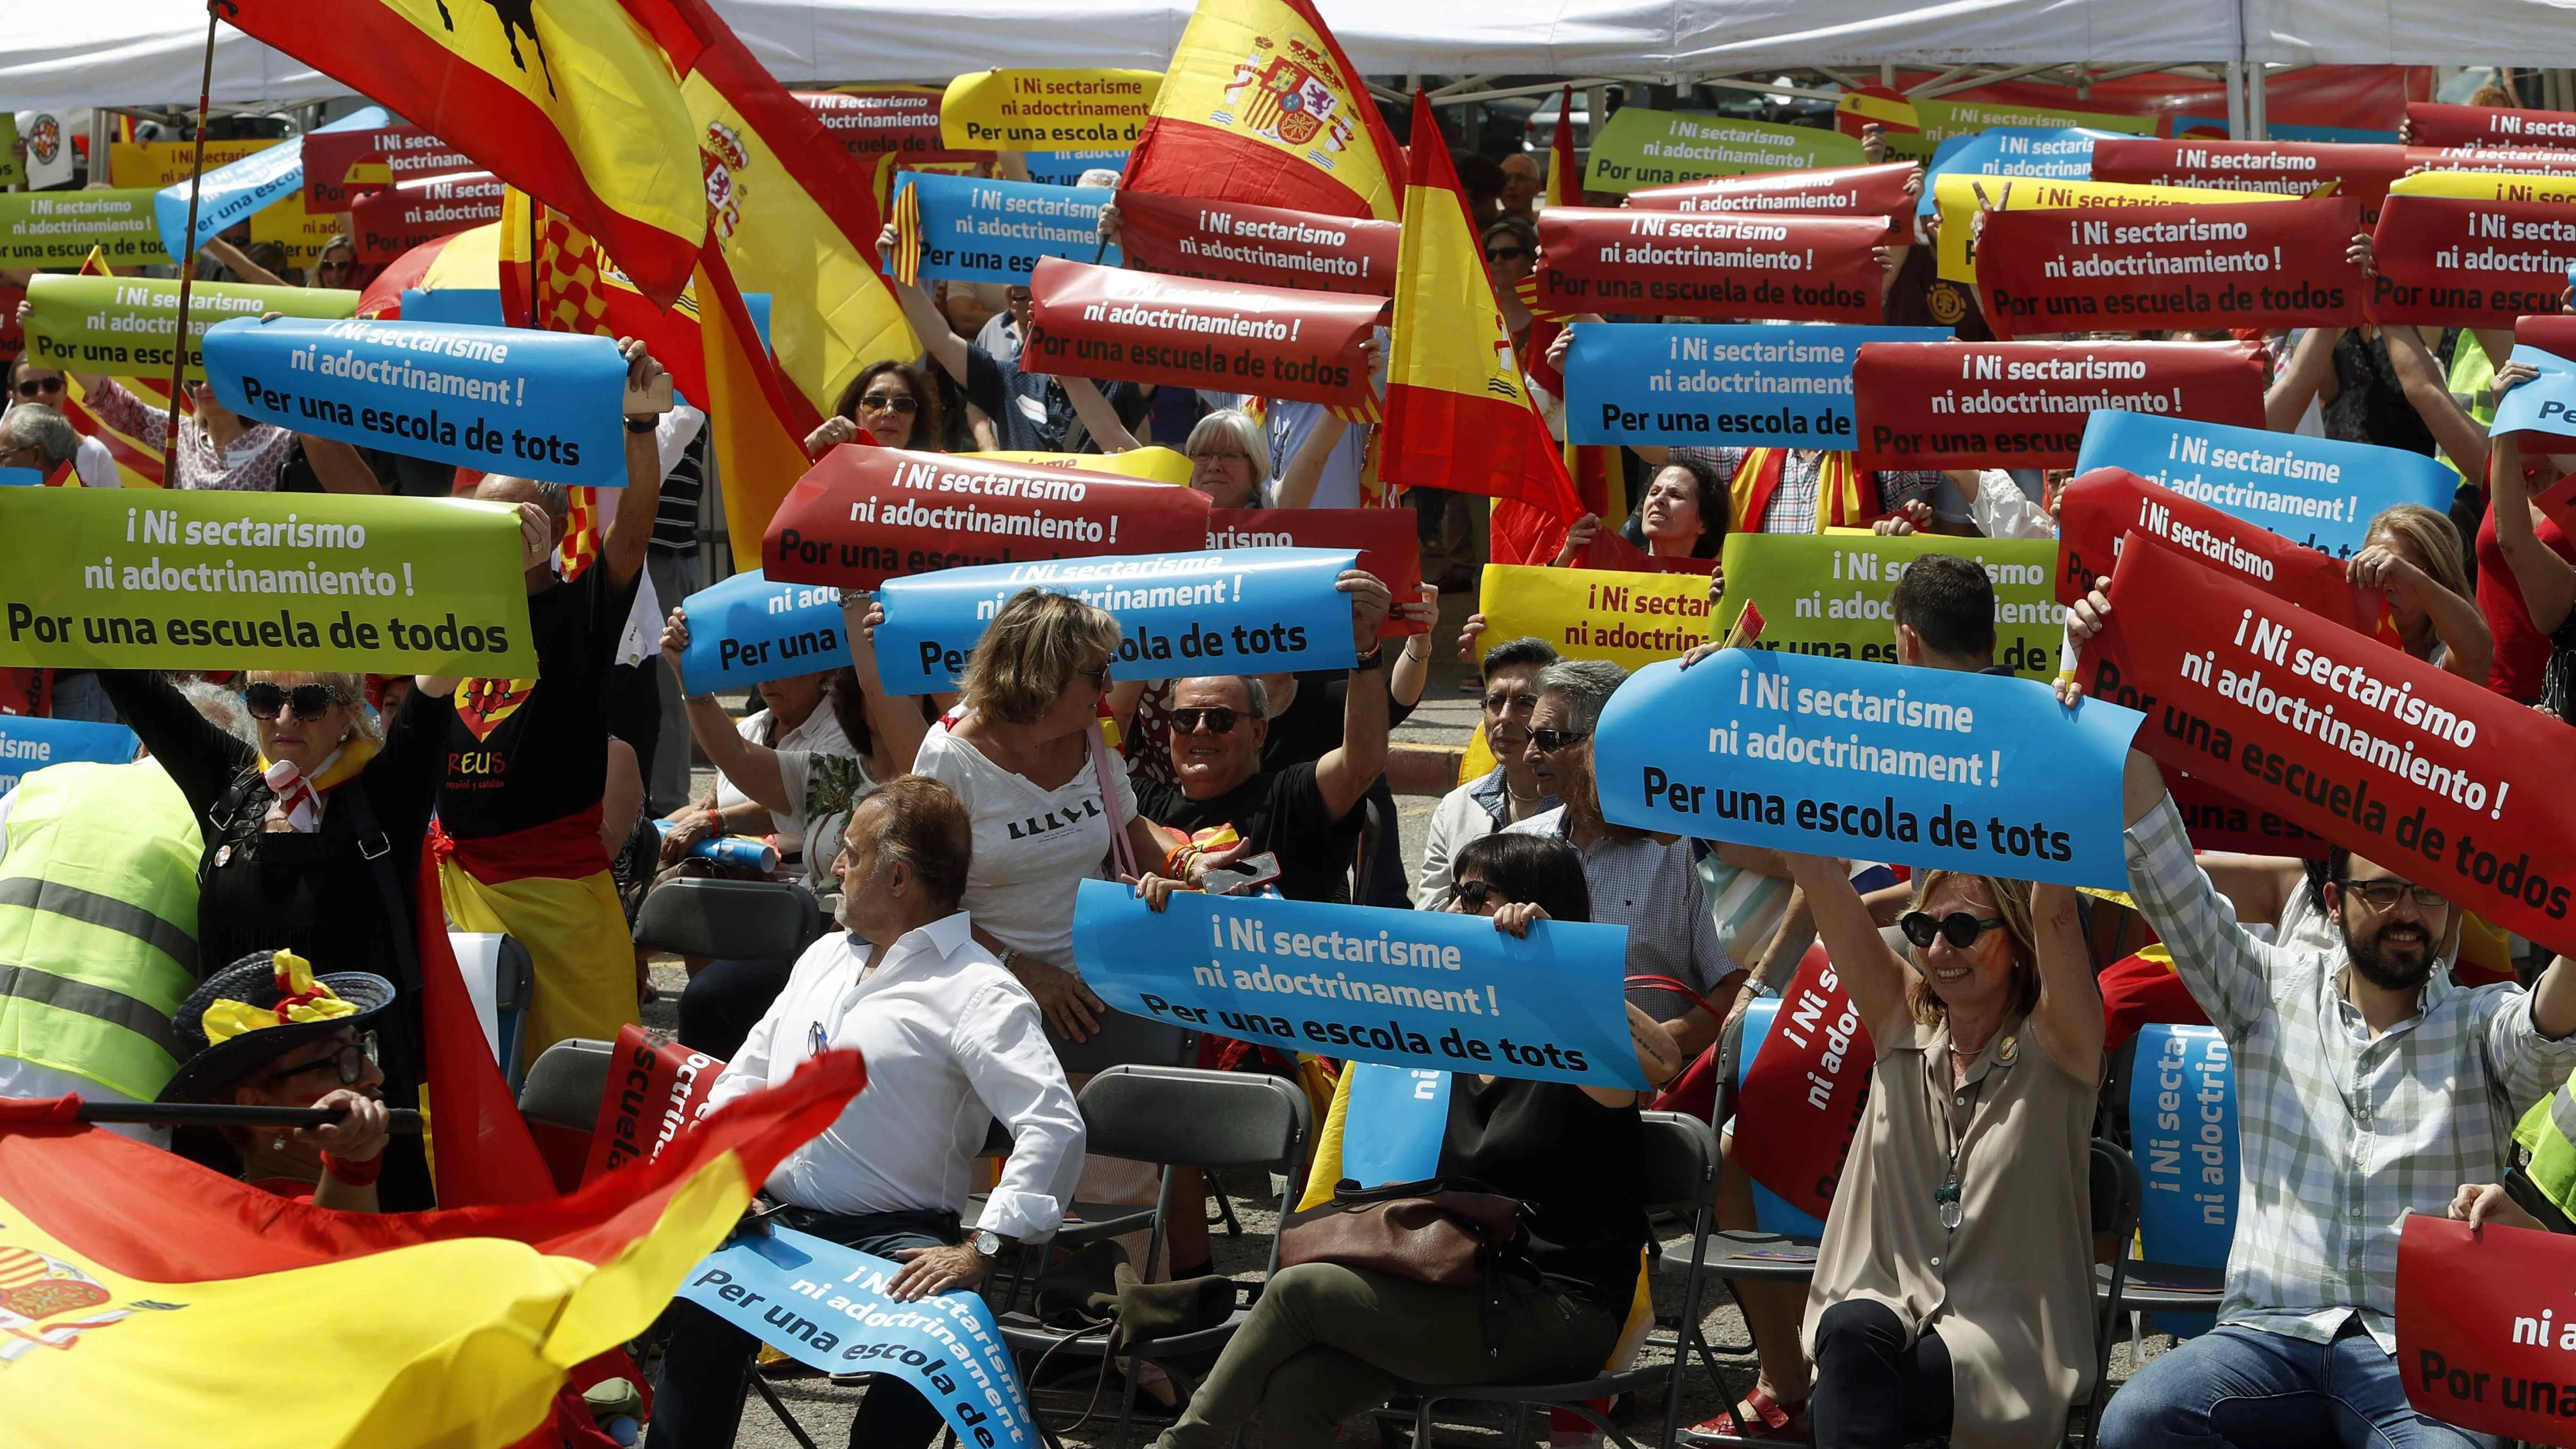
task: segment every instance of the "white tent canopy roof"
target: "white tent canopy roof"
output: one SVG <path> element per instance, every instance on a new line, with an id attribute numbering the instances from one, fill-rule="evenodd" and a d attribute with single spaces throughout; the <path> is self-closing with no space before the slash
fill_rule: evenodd
<path id="1" fill-rule="evenodd" d="M 1803 65 L 2090 63 L 2099 66 L 2230 61 L 2240 54 L 2238 0 L 1950 0 L 1906 8 L 1883 0 L 1319 0 L 1321 13 L 1364 74 L 1666 75 Z M 788 84 L 936 79 L 997 65 L 1162 68 L 1190 16 L 1192 0 L 716 0 L 717 7 L 765 65 Z M 179 103 L 197 96 L 206 21 L 197 0 L 0 5 L 0 102 L 17 109 Z M 348 93 L 340 84 L 225 26 L 217 43 L 213 97 L 219 103 L 310 101 Z M 2323 17 L 2342 0 L 2244 0 Z M 2444 6 L 2443 25 L 2454 40 L 2489 37 Z M 2537 0 L 2472 0 L 2547 13 Z M 2405 0 L 2384 0 L 2392 27 Z"/>

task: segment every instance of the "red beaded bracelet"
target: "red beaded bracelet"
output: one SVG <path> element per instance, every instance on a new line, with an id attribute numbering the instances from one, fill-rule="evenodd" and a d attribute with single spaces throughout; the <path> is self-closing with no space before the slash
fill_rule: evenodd
<path id="1" fill-rule="evenodd" d="M 372 1187 L 378 1180 L 383 1164 L 382 1155 L 363 1161 L 351 1161 L 326 1152 L 322 1156 L 323 1170 L 341 1184 L 354 1188 Z"/>

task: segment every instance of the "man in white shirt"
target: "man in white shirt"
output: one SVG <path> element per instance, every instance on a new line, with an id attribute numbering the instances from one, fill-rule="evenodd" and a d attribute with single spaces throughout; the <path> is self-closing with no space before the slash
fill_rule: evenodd
<path id="1" fill-rule="evenodd" d="M 939 780 L 912 774 L 890 781 L 853 811 L 834 866 L 843 886 L 840 921 L 847 929 L 815 943 L 709 1094 L 710 1108 L 784 1081 L 823 1048 L 859 1050 L 868 1066 L 868 1088 L 831 1127 L 781 1163 L 764 1186 L 787 1226 L 906 1264 L 889 1289 L 900 1300 L 976 1287 L 1004 1246 L 1053 1234 L 1084 1162 L 1084 1127 L 1032 996 L 970 934 L 970 918 L 959 908 L 972 850 L 969 817 L 958 797 Z M 725 1449 L 733 1444 L 756 1345 L 751 1336 L 692 1304 L 677 1301 L 650 1432 L 655 1449 Z M 852 1449 L 918 1449 L 944 1426 L 938 1410 L 907 1384 L 882 1376 L 873 1382 L 850 1429 Z M 1014 1143 L 972 1236 L 960 1227 L 974 1159 L 996 1117 L 1008 1126 Z"/>

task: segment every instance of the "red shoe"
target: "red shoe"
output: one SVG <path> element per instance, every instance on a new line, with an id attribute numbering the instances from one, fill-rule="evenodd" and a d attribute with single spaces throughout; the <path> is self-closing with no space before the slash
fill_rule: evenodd
<path id="1" fill-rule="evenodd" d="M 1784 1407 L 1758 1387 L 1748 1392 L 1732 1412 L 1724 1412 L 1678 1432 L 1677 1440 L 1696 1449 L 1708 1449 L 1749 1442 L 1803 1442 L 1808 1436 L 1804 1402 Z"/>

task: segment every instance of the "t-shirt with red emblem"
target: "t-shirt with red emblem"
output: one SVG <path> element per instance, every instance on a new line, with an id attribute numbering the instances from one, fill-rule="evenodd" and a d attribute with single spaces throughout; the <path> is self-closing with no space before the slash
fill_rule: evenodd
<path id="1" fill-rule="evenodd" d="M 604 790 L 609 728 L 608 674 L 642 574 L 619 586 L 604 563 L 529 598 L 529 614 L 539 672 L 536 679 L 468 680 L 456 692 L 456 717 L 449 727 L 446 774 L 438 802 L 439 825 L 454 840 L 499 836 L 575 816 L 599 806 Z"/>

